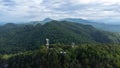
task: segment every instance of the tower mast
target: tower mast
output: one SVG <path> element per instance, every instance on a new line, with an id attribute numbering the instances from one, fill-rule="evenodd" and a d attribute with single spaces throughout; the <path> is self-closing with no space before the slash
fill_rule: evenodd
<path id="1" fill-rule="evenodd" d="M 50 39 L 46 38 L 46 47 L 48 50 L 49 46 L 49 40 Z"/>

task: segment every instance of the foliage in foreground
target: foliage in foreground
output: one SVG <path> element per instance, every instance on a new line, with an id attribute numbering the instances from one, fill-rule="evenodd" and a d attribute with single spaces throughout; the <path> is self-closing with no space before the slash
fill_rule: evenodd
<path id="1" fill-rule="evenodd" d="M 60 45 L 51 45 L 49 50 L 45 46 L 41 46 L 39 50 L 28 52 L 16 54 L 8 56 L 0 56 L 0 68 L 120 68 L 120 46 L 118 44 L 114 45 L 116 44 L 111 45 L 107 44 L 83 44 L 78 46 L 72 47 L 69 45 L 62 45 L 58 44 Z M 4 58 L 5 57 L 7 58 Z"/>

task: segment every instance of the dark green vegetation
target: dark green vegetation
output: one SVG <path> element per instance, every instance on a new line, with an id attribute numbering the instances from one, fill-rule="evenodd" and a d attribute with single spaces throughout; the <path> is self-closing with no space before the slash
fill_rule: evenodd
<path id="1" fill-rule="evenodd" d="M 120 68 L 120 44 L 119 46 L 120 39 L 120 35 L 104 31 L 99 30 L 95 28 L 90 25 L 85 25 L 77 23 L 64 21 L 53 21 L 55 20 L 51 21 L 42 25 L 40 23 L 34 22 L 36 24 L 17 24 L 9 23 L 0 27 L 0 68 Z M 46 43 L 46 38 L 49 38 L 50 40 L 50 48 L 48 49 L 44 46 Z M 74 42 L 76 46 L 72 47 L 71 45 L 73 41 Z M 47 19 L 48 22 L 51 19 Z"/>
<path id="2" fill-rule="evenodd" d="M 57 44 L 55 43 L 64 44 L 71 44 L 73 42 L 77 43 L 75 44 L 88 43 L 118 43 L 119 41 L 118 37 L 115 35 L 111 33 L 103 31 L 98 30 L 90 25 L 86 25 L 75 23 L 73 23 L 65 21 L 52 21 L 43 25 L 39 24 L 35 25 L 24 25 L 9 23 L 3 26 L 0 26 L 0 54 L 8 54 L 13 53 L 24 52 L 30 50 L 34 50 L 38 48 L 39 48 L 39 46 L 44 44 L 46 43 L 45 39 L 48 38 L 50 39 L 50 44 Z"/>
<path id="3" fill-rule="evenodd" d="M 105 44 L 107 45 L 101 44 L 86 44 L 76 45 L 76 46 L 72 48 L 71 45 L 63 45 L 58 44 L 54 45 L 50 45 L 50 49 L 48 49 L 44 46 L 41 46 L 39 50 L 28 52 L 15 54 L 13 55 L 7 55 L 1 56 L 0 60 L 1 66 L 0 68 L 31 68 L 120 68 L 120 45 L 113 45 Z"/>

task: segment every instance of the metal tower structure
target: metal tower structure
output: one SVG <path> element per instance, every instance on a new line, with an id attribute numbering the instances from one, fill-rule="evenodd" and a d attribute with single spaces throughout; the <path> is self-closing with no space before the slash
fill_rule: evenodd
<path id="1" fill-rule="evenodd" d="M 49 40 L 50 39 L 46 38 L 46 48 L 49 48 Z"/>

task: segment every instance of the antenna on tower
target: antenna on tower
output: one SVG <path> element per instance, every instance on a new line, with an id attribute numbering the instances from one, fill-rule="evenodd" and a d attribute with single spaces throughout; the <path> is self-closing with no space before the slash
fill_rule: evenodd
<path id="1" fill-rule="evenodd" d="M 72 48 L 76 47 L 75 46 L 75 43 L 73 41 L 72 43 Z"/>
<path id="2" fill-rule="evenodd" d="M 46 48 L 49 48 L 49 40 L 50 39 L 46 38 Z"/>

